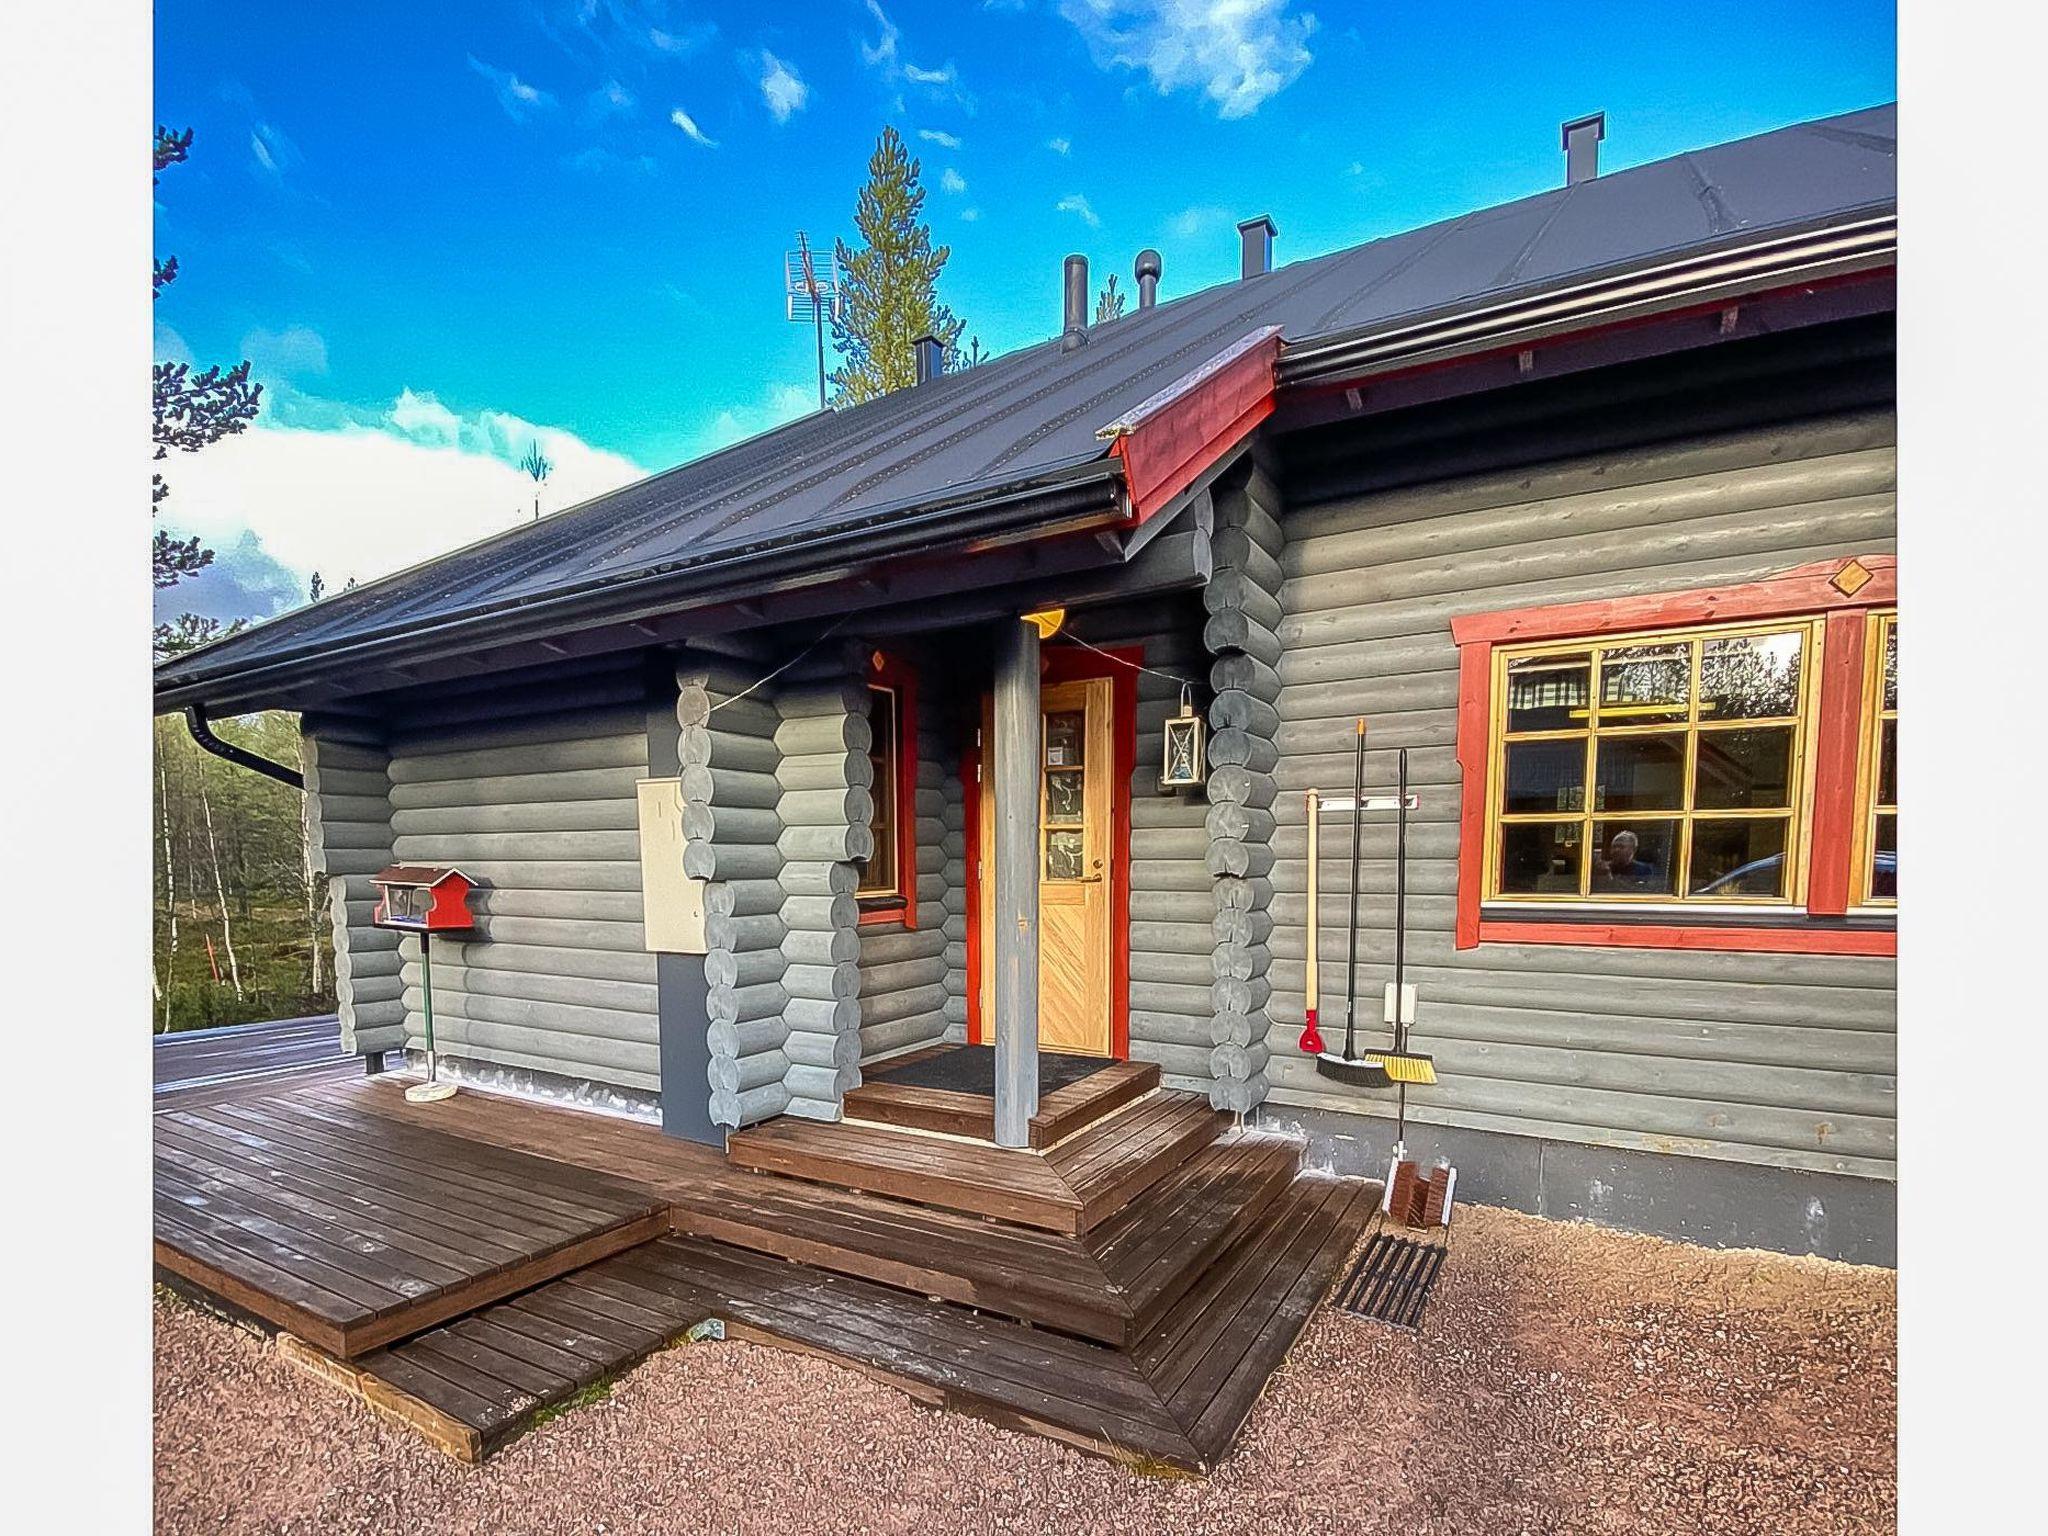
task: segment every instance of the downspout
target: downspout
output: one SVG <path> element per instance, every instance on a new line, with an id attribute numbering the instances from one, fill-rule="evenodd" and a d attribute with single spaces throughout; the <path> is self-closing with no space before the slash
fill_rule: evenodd
<path id="1" fill-rule="evenodd" d="M 302 773 L 254 753 L 218 737 L 211 728 L 204 705 L 195 703 L 187 706 L 184 712 L 190 733 L 199 746 L 216 756 L 242 767 L 254 771 L 302 792 L 305 786 Z"/>

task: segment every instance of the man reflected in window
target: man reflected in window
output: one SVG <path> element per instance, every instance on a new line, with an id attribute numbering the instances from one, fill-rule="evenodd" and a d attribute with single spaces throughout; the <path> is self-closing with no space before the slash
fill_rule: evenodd
<path id="1" fill-rule="evenodd" d="M 1639 857 L 1639 838 L 1635 832 L 1623 829 L 1614 834 L 1595 868 L 1595 890 L 1640 890 L 1663 889 L 1660 875 L 1655 865 Z"/>

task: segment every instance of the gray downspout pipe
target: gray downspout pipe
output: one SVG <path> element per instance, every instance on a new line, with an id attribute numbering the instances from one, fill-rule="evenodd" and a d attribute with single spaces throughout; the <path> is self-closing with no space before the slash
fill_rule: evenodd
<path id="1" fill-rule="evenodd" d="M 302 792 L 305 786 L 302 773 L 219 738 L 211 729 L 205 707 L 200 704 L 191 704 L 184 711 L 190 734 L 198 745 L 210 753 L 234 764 L 261 774 Z"/>

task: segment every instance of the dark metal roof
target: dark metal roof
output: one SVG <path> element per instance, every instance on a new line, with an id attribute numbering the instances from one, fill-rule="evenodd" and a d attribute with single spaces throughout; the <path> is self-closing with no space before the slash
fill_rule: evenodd
<path id="1" fill-rule="evenodd" d="M 281 617 L 158 666 L 157 691 L 185 693 L 261 665 L 690 568 L 713 567 L 947 507 L 969 508 L 985 497 L 1108 473 L 1098 429 L 1257 328 L 1276 324 L 1292 345 L 1469 304 L 1477 306 L 1599 272 L 1653 262 L 1729 240 L 1886 210 L 1895 205 L 1896 107 L 1886 105 L 1775 131 L 1610 174 L 1231 282 L 1090 328 L 1086 346 L 1063 352 L 1057 338 L 842 412 L 820 412 L 607 495 Z"/>

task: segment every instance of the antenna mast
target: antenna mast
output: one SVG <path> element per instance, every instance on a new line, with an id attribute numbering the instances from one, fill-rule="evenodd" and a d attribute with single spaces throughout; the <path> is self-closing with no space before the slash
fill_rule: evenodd
<path id="1" fill-rule="evenodd" d="M 827 405 L 825 357 L 823 330 L 828 312 L 835 320 L 840 312 L 839 278 L 835 255 L 827 253 L 821 260 L 810 246 L 805 232 L 798 230 L 796 250 L 786 253 L 785 262 L 786 315 L 789 322 L 800 323 L 807 320 L 813 324 L 816 336 L 819 405 L 822 410 Z"/>

